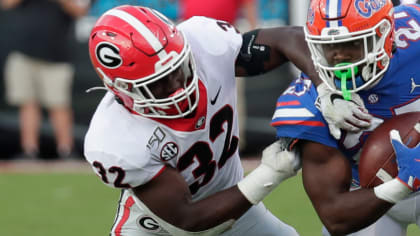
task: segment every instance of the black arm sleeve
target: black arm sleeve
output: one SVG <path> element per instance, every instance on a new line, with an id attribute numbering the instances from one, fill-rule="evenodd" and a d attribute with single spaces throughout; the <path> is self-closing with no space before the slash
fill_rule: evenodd
<path id="1" fill-rule="evenodd" d="M 264 67 L 264 62 L 269 60 L 270 56 L 270 47 L 266 45 L 256 44 L 255 41 L 260 30 L 259 29 L 250 31 L 242 35 L 243 41 L 238 57 L 236 61 L 236 65 L 243 67 L 246 71 L 248 75 L 257 75 L 265 72 Z"/>

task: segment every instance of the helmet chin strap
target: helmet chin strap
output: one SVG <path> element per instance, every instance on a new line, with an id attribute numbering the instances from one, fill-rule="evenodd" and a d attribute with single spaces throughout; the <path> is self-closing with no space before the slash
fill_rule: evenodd
<path id="1" fill-rule="evenodd" d="M 351 67 L 351 68 L 340 70 L 335 70 L 334 72 L 335 76 L 341 79 L 341 89 L 343 96 L 345 100 L 351 100 L 351 94 L 347 88 L 347 80 L 348 78 L 352 78 L 352 73 L 351 69 L 353 69 L 354 75 L 357 75 L 358 71 L 358 67 Z M 334 66 L 336 67 L 340 67 L 350 65 L 351 63 L 344 62 L 336 65 Z"/>

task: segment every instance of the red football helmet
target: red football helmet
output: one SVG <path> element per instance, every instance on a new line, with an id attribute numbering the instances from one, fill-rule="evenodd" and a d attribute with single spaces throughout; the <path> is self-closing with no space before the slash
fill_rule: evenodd
<path id="1" fill-rule="evenodd" d="M 91 32 L 89 43 L 90 59 L 95 69 L 107 88 L 115 94 L 127 108 L 146 117 L 163 118 L 176 118 L 183 117 L 191 113 L 197 106 L 199 98 L 198 79 L 195 69 L 195 65 L 188 42 L 182 32 L 178 31 L 174 24 L 159 12 L 145 7 L 124 5 L 114 8 L 106 12 L 99 18 Z M 153 93 L 151 88 L 158 83 L 162 86 L 171 73 L 179 73 L 180 70 L 185 77 L 183 87 L 179 88 L 169 96 L 162 98 Z"/>
<path id="2" fill-rule="evenodd" d="M 394 25 L 393 10 L 393 6 L 391 0 L 312 0 L 309 8 L 305 30 L 306 40 L 312 55 L 313 62 L 322 80 L 327 84 L 329 88 L 341 93 L 356 92 L 365 88 L 369 88 L 382 78 L 389 65 L 393 46 Z M 361 56 L 351 61 L 332 62 L 327 60 L 327 52 L 328 48 L 340 47 L 350 48 L 350 50 L 359 50 Z"/>

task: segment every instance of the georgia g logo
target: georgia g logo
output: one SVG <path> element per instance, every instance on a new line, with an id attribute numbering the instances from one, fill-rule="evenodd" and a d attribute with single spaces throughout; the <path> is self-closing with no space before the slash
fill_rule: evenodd
<path id="1" fill-rule="evenodd" d="M 108 42 L 100 42 L 96 47 L 95 53 L 98 60 L 103 66 L 110 69 L 114 69 L 118 67 L 122 64 L 122 59 L 120 55 L 119 54 L 119 48 L 113 44 L 112 44 Z"/>
<path id="2" fill-rule="evenodd" d="M 371 16 L 374 13 L 378 11 L 386 4 L 386 0 L 356 0 L 354 4 L 355 4 L 355 7 L 360 15 L 367 18 Z"/>
<path id="3" fill-rule="evenodd" d="M 149 232 L 160 233 L 158 232 L 163 230 L 162 229 L 157 221 L 151 217 L 147 215 L 143 215 L 137 218 L 137 225 L 142 229 Z"/>

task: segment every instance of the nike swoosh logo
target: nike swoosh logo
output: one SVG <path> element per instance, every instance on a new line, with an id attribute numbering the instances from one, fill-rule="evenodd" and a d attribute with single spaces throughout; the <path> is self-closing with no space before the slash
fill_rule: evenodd
<path id="1" fill-rule="evenodd" d="M 214 105 L 215 104 L 217 100 L 221 90 L 221 86 L 220 86 L 215 97 L 214 98 L 210 100 L 211 105 Z"/>

